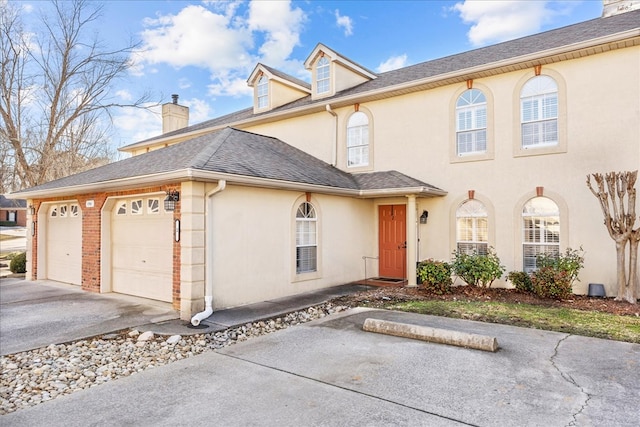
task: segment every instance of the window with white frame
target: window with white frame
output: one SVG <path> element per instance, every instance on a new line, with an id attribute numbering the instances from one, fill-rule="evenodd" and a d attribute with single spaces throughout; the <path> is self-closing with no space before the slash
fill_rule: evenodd
<path id="1" fill-rule="evenodd" d="M 347 166 L 350 167 L 367 166 L 369 163 L 369 121 L 367 115 L 364 113 L 359 111 L 351 115 L 348 121 L 347 128 Z"/>
<path id="2" fill-rule="evenodd" d="M 147 202 L 147 213 L 150 214 L 158 214 L 159 212 L 159 199 L 155 198 L 153 199 L 148 199 Z"/>
<path id="3" fill-rule="evenodd" d="M 323 57 L 318 60 L 316 67 L 316 93 L 321 94 L 326 93 L 330 91 L 330 61 L 325 57 Z"/>
<path id="4" fill-rule="evenodd" d="M 71 204 L 70 207 L 70 216 L 73 217 L 78 217 L 79 215 L 79 205 L 77 204 Z"/>
<path id="5" fill-rule="evenodd" d="M 533 148 L 543 146 L 558 145 L 558 86 L 556 82 L 551 76 L 541 75 L 532 78 L 526 82 L 521 91 L 520 99 L 521 115 L 521 135 L 523 148 Z"/>
<path id="6" fill-rule="evenodd" d="M 483 92 L 477 89 L 469 89 L 461 94 L 456 103 L 456 149 L 459 156 L 486 152 L 487 148 L 487 105 L 486 98 Z"/>
<path id="7" fill-rule="evenodd" d="M 57 217 L 58 215 L 58 207 L 56 206 L 51 206 L 49 215 L 51 216 L 49 217 Z"/>
<path id="8" fill-rule="evenodd" d="M 317 218 L 315 209 L 309 202 L 303 202 L 298 208 L 296 214 L 296 273 L 299 274 L 317 271 Z"/>
<path id="9" fill-rule="evenodd" d="M 558 256 L 560 251 L 560 215 L 558 205 L 550 199 L 545 197 L 535 197 L 526 202 L 524 206 L 522 215 L 523 219 L 523 271 L 530 272 L 537 270 L 537 257 L 540 253 L 552 256 Z"/>
<path id="10" fill-rule="evenodd" d="M 66 217 L 67 217 L 68 207 L 67 205 L 60 205 L 59 208 L 59 215 L 61 218 Z"/>
<path id="11" fill-rule="evenodd" d="M 143 206 L 142 201 L 143 200 L 140 199 L 136 200 L 132 200 L 131 203 L 131 214 L 134 215 L 139 215 L 143 214 Z"/>
<path id="12" fill-rule="evenodd" d="M 264 75 L 262 75 L 259 80 L 257 86 L 257 96 L 258 108 L 264 108 L 268 107 L 269 103 L 269 99 L 268 78 Z"/>
<path id="13" fill-rule="evenodd" d="M 456 229 L 457 251 L 467 254 L 471 254 L 475 253 L 485 255 L 488 253 L 488 214 L 485 205 L 480 201 L 473 199 L 468 199 L 459 206 L 456 211 Z"/>

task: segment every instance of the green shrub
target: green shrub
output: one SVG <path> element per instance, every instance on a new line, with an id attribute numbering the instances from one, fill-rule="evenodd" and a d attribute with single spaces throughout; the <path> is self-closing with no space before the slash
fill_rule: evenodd
<path id="1" fill-rule="evenodd" d="M 584 260 L 584 252 L 582 248 L 575 250 L 567 248 L 565 252 L 556 256 L 545 254 L 538 255 L 537 260 L 537 264 L 538 270 L 532 274 L 532 278 L 533 292 L 540 297 L 559 299 L 568 299 L 572 294 L 572 286 L 574 281 L 578 279 L 578 275 L 583 266 Z"/>
<path id="2" fill-rule="evenodd" d="M 452 283 L 451 276 L 451 266 L 446 262 L 430 259 L 419 262 L 417 270 L 417 274 L 425 289 L 435 294 L 440 295 L 451 292 L 451 287 Z"/>
<path id="3" fill-rule="evenodd" d="M 16 273 L 25 273 L 26 271 L 26 253 L 22 252 L 11 259 L 10 265 L 9 267 L 11 272 L 15 274 Z"/>
<path id="4" fill-rule="evenodd" d="M 569 276 L 570 284 L 573 284 L 574 281 L 578 279 L 578 275 L 584 264 L 584 252 L 581 246 L 580 249 L 574 250 L 570 248 L 567 248 L 564 253 L 556 256 L 545 254 L 541 254 L 537 256 L 536 264 L 538 268 L 546 267 L 550 267 L 557 271 L 564 271 Z"/>
<path id="5" fill-rule="evenodd" d="M 530 275 L 523 271 L 513 271 L 508 274 L 507 279 L 514 285 L 517 290 L 524 292 L 533 292 L 533 287 Z"/>
<path id="6" fill-rule="evenodd" d="M 570 276 L 566 271 L 558 270 L 550 266 L 543 266 L 533 273 L 531 279 L 534 293 L 538 296 L 544 298 L 549 298 L 561 300 L 568 299 L 572 294 L 572 289 Z"/>
<path id="7" fill-rule="evenodd" d="M 458 251 L 453 253 L 453 260 L 451 266 L 454 274 L 470 285 L 485 288 L 489 288 L 494 281 L 502 276 L 506 268 L 500 264 L 500 260 L 493 248 L 489 248 L 487 254 L 479 254 L 475 251 L 471 254 Z"/>

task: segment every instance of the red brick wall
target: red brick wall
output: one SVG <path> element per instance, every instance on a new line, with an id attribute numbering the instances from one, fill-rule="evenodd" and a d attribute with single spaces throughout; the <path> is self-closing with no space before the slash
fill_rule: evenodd
<path id="1" fill-rule="evenodd" d="M 53 198 L 39 199 L 33 201 L 33 205 L 36 209 L 36 214 L 43 202 L 52 202 L 73 199 L 77 199 L 82 213 L 82 289 L 87 291 L 100 292 L 100 274 L 102 258 L 101 249 L 101 211 L 108 197 L 150 193 L 171 190 L 180 190 L 180 184 L 172 184 L 170 185 L 147 187 L 123 191 L 109 192 L 102 192 Z M 172 304 L 175 310 L 180 308 L 180 243 L 173 241 L 173 299 Z M 32 241 L 32 265 L 33 277 L 37 277 L 37 250 L 38 242 L 37 233 Z M 174 221 L 180 218 L 180 203 L 179 201 L 173 214 Z M 86 200 L 94 200 L 94 206 L 90 208 L 86 207 Z"/>

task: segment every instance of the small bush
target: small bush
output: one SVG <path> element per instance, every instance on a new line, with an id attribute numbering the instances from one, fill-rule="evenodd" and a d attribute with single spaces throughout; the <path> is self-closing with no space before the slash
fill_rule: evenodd
<path id="1" fill-rule="evenodd" d="M 531 279 L 534 293 L 538 296 L 544 298 L 549 298 L 561 300 L 570 298 L 572 294 L 572 282 L 569 273 L 550 266 L 543 266 L 533 273 Z"/>
<path id="2" fill-rule="evenodd" d="M 532 274 L 532 278 L 533 292 L 540 297 L 559 299 L 568 299 L 572 294 L 572 286 L 574 281 L 578 279 L 578 275 L 583 266 L 584 260 L 584 252 L 582 248 L 575 250 L 568 247 L 564 253 L 557 256 L 542 254 L 538 255 L 537 260 L 537 264 L 538 270 Z"/>
<path id="3" fill-rule="evenodd" d="M 579 272 L 582 268 L 584 263 L 584 252 L 581 246 L 580 249 L 574 250 L 570 248 L 567 248 L 564 253 L 557 256 L 554 256 L 546 254 L 539 254 L 536 261 L 537 268 L 550 267 L 557 271 L 564 271 L 569 276 L 570 284 L 577 280 Z"/>
<path id="4" fill-rule="evenodd" d="M 451 277 L 451 266 L 446 262 L 430 259 L 419 262 L 417 270 L 417 274 L 425 289 L 435 294 L 440 295 L 451 292 L 451 286 L 452 282 Z"/>
<path id="5" fill-rule="evenodd" d="M 9 267 L 11 272 L 15 274 L 18 273 L 25 273 L 26 271 L 26 253 L 22 252 L 11 259 L 10 265 Z"/>
<path id="6" fill-rule="evenodd" d="M 453 273 L 470 285 L 485 288 L 490 288 L 491 284 L 497 279 L 501 277 L 505 270 L 504 266 L 500 265 L 500 260 L 493 248 L 489 248 L 487 255 L 475 252 L 469 254 L 458 251 L 453 253 L 454 258 L 451 265 Z"/>
<path id="7" fill-rule="evenodd" d="M 517 290 L 524 292 L 533 292 L 533 287 L 530 275 L 523 271 L 513 271 L 508 274 L 507 279 L 514 285 Z"/>

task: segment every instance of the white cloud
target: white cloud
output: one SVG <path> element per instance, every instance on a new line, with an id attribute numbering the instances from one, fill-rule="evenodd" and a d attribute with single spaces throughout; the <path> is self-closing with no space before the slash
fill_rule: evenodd
<path id="1" fill-rule="evenodd" d="M 337 26 L 343 28 L 345 36 L 349 36 L 353 34 L 353 23 L 352 19 L 348 16 L 341 16 L 338 9 L 336 9 L 335 12 L 336 22 Z"/>
<path id="2" fill-rule="evenodd" d="M 452 10 L 457 11 L 465 24 L 473 24 L 468 33 L 468 38 L 473 45 L 479 46 L 512 39 L 537 32 L 545 22 L 558 13 L 549 7 L 549 1 L 511 0 L 467 0 L 453 5 Z"/>
<path id="3" fill-rule="evenodd" d="M 299 43 L 299 38 L 306 16 L 300 8 L 291 8 L 290 1 L 252 1 L 249 7 L 248 27 L 251 31 L 264 33 L 264 42 L 259 49 L 262 61 L 274 67 L 278 67 L 285 62 L 294 49 Z"/>
<path id="4" fill-rule="evenodd" d="M 237 78 L 223 78 L 219 79 L 214 83 L 212 83 L 207 86 L 209 95 L 214 96 L 222 96 L 224 95 L 237 97 L 246 96 L 253 96 L 253 89 L 248 86 L 247 83 L 246 78 Z"/>
<path id="5" fill-rule="evenodd" d="M 258 61 L 294 74 L 301 68 L 299 61 L 288 60 L 295 46 L 299 45 L 299 36 L 307 17 L 300 8 L 292 7 L 291 1 L 263 1 L 253 0 L 246 8 L 242 8 L 243 2 L 206 1 L 201 5 L 187 5 L 175 15 L 161 15 L 144 20 L 145 29 L 141 34 L 144 47 L 131 58 L 135 65 L 131 71 L 136 75 L 140 76 L 153 71 L 153 66 L 164 64 L 176 68 L 195 67 L 207 70 L 211 75 L 210 93 L 214 95 L 250 95 L 251 91 L 246 85 L 246 77 Z M 239 79 L 243 81 L 245 87 L 241 90 L 237 85 Z"/>
<path id="6" fill-rule="evenodd" d="M 121 89 L 122 90 L 117 90 L 115 94 L 117 97 L 124 101 L 130 101 L 134 98 L 129 90 Z"/>
<path id="7" fill-rule="evenodd" d="M 389 58 L 384 62 L 377 67 L 376 71 L 381 73 L 401 68 L 406 66 L 407 60 L 407 54 L 397 56 L 393 56 Z"/>
<path id="8" fill-rule="evenodd" d="M 142 62 L 152 64 L 164 63 L 177 68 L 189 66 L 203 67 L 223 74 L 239 66 L 245 66 L 252 61 L 246 49 L 252 45 L 251 34 L 244 28 L 235 28 L 230 17 L 212 12 L 202 6 L 190 5 L 184 8 L 176 15 L 159 16 L 157 19 L 145 19 L 146 28 L 141 34 L 144 44 L 139 56 Z"/>

